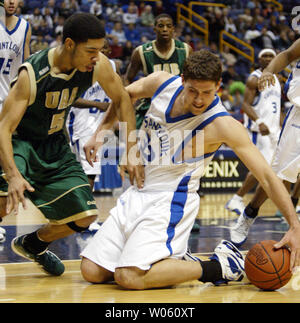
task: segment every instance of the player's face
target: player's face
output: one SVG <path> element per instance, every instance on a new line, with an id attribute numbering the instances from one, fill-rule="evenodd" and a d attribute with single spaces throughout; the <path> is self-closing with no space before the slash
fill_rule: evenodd
<path id="1" fill-rule="evenodd" d="M 195 115 L 198 115 L 204 112 L 210 105 L 214 101 L 216 92 L 217 92 L 220 86 L 221 82 L 216 83 L 213 81 L 196 80 L 188 79 L 189 80 L 183 81 L 184 89 L 182 94 L 184 99 L 183 105 L 187 110 Z"/>
<path id="2" fill-rule="evenodd" d="M 71 63 L 73 67 L 78 69 L 81 72 L 89 72 L 93 71 L 94 67 L 99 59 L 99 53 L 103 47 L 104 45 L 104 39 L 102 38 L 100 39 L 89 39 L 87 42 L 78 44 L 74 47 L 72 55 L 72 61 Z"/>
<path id="3" fill-rule="evenodd" d="M 11 16 L 11 15 L 15 14 L 16 10 L 18 6 L 19 0 L 4 0 L 4 5 L 6 13 L 7 16 Z"/>
<path id="4" fill-rule="evenodd" d="M 156 25 L 154 28 L 154 30 L 156 34 L 156 38 L 159 40 L 163 40 L 167 41 L 173 38 L 174 28 L 174 26 L 172 20 L 169 18 L 159 18 Z"/>
<path id="5" fill-rule="evenodd" d="M 260 65 L 262 69 L 266 68 L 268 65 L 272 60 L 275 56 L 271 53 L 266 53 L 262 55 L 259 60 L 260 61 Z"/>

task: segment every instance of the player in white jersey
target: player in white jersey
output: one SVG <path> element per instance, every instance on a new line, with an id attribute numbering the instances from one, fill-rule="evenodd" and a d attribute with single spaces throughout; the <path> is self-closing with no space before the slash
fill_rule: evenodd
<path id="1" fill-rule="evenodd" d="M 89 180 L 91 187 L 93 188 L 95 177 L 101 173 L 101 166 L 100 157 L 98 153 L 98 160 L 92 168 L 86 160 L 85 154 L 83 148 L 86 143 L 94 133 L 101 122 L 109 104 L 110 99 L 97 81 L 93 86 L 88 89 L 81 98 L 77 100 L 75 104 L 71 109 L 66 122 L 66 127 L 69 134 L 71 147 L 72 150 L 75 154 Z M 110 60 L 114 71 L 116 71 L 116 69 L 114 61 Z"/>
<path id="2" fill-rule="evenodd" d="M 5 27 L 0 23 L 0 113 L 2 109 L 3 102 L 8 94 L 10 83 L 17 73 L 19 67 L 30 54 L 30 50 L 29 46 L 31 35 L 31 29 L 29 23 L 25 20 L 14 15 L 18 6 L 19 0 L 4 0 L 5 18 Z M 6 231 L 4 228 L 0 227 L 0 243 L 5 241 Z"/>
<path id="3" fill-rule="evenodd" d="M 2 109 L 3 102 L 8 93 L 12 79 L 16 76 L 19 67 L 30 54 L 30 47 L 29 47 L 31 35 L 31 29 L 29 23 L 24 19 L 14 15 L 18 6 L 18 0 L 4 0 L 4 4 L 6 15 L 6 27 L 0 26 L 0 112 Z"/>
<path id="4" fill-rule="evenodd" d="M 217 246 L 211 259 L 207 261 L 196 259 L 189 261 L 182 260 L 187 250 L 188 238 L 199 209 L 199 197 L 196 192 L 205 167 L 212 158 L 216 150 L 224 143 L 231 147 L 262 184 L 277 205 L 283 212 L 291 226 L 286 238 L 293 237 L 291 230 L 295 230 L 298 234 L 291 245 L 292 253 L 300 244 L 300 224 L 285 188 L 257 149 L 250 140 L 244 127 L 227 113 L 216 94 L 221 82 L 221 62 L 217 56 L 206 50 L 201 50 L 190 55 L 184 64 L 182 77 L 176 77 L 166 72 L 156 72 L 129 85 L 127 89 L 133 101 L 142 97 L 152 97 L 151 105 L 141 128 L 141 155 L 145 164 L 145 178 L 144 185 L 133 185 L 121 195 L 109 216 L 82 253 L 81 271 L 85 280 L 95 283 L 100 283 L 114 279 L 121 286 L 131 289 L 144 289 L 169 286 L 190 280 L 199 279 L 204 282 L 210 281 L 215 283 L 240 279 L 243 273 L 244 260 L 241 254 L 232 243 L 224 240 Z M 108 125 L 103 122 L 85 148 L 88 160 L 92 163 L 98 146 L 97 137 L 100 131 Z M 112 106 L 104 120 L 111 120 Z M 290 265 L 300 264 L 300 257 Z"/>
<path id="5" fill-rule="evenodd" d="M 248 78 L 246 83 L 246 87 L 242 109 L 244 112 L 244 125 L 247 129 L 251 140 L 255 144 L 270 165 L 275 150 L 280 131 L 281 109 L 281 86 L 277 77 L 275 75 L 275 85 L 266 89 L 262 92 L 258 92 L 258 81 L 264 69 L 276 55 L 276 52 L 272 49 L 266 48 L 259 52 L 258 57 L 260 68 L 252 72 Z M 225 205 L 225 208 L 238 214 L 239 215 L 243 213 L 245 207 L 243 203 L 243 196 L 247 193 L 257 184 L 255 177 L 249 172 L 242 186 Z"/>
<path id="6" fill-rule="evenodd" d="M 274 86 L 276 80 L 274 76 L 294 61 L 298 60 L 295 65 L 286 84 L 285 89 L 288 99 L 293 105 L 288 112 L 284 120 L 278 143 L 274 155 L 272 162 L 272 167 L 279 178 L 285 182 L 296 183 L 300 169 L 300 60 L 300 40 L 297 40 L 291 47 L 277 55 L 264 70 L 258 84 L 259 91 L 263 91 L 267 86 Z M 260 208 L 267 198 L 267 195 L 262 187 L 259 185 L 250 203 L 246 207 L 243 214 L 239 218 L 235 229 L 231 235 L 231 240 L 237 245 L 242 245 L 247 238 L 250 228 L 258 214 Z M 300 254 L 300 250 L 297 252 Z"/>

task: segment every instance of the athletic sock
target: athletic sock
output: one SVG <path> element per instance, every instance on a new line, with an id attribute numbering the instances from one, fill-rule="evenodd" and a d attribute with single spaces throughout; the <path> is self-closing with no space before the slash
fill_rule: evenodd
<path id="1" fill-rule="evenodd" d="M 30 252 L 36 255 L 41 253 L 46 250 L 50 243 L 51 242 L 46 242 L 39 239 L 38 236 L 37 231 L 31 233 L 26 235 L 23 240 L 23 244 L 24 248 L 28 250 Z"/>
<path id="2" fill-rule="evenodd" d="M 209 282 L 215 282 L 223 278 L 222 275 L 222 270 L 220 262 L 214 259 L 213 259 L 209 261 L 200 261 L 202 268 L 202 275 L 200 279 L 198 280 L 204 283 Z"/>
<path id="3" fill-rule="evenodd" d="M 245 209 L 244 211 L 245 215 L 251 218 L 255 218 L 258 214 L 259 208 L 254 208 L 249 205 L 251 204 L 248 204 Z"/>

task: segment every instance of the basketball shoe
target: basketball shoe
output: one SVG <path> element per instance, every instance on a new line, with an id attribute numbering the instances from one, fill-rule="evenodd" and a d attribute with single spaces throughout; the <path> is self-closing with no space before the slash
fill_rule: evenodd
<path id="1" fill-rule="evenodd" d="M 226 283 L 226 284 L 230 281 L 241 281 L 244 276 L 244 257 L 237 248 L 237 247 L 230 242 L 226 240 L 222 240 L 220 244 L 215 248 L 214 253 L 212 257 L 209 258 L 212 260 L 216 260 L 220 263 L 222 270 L 222 275 L 223 279 L 214 282 L 213 281 L 214 285 L 218 285 Z"/>
<path id="2" fill-rule="evenodd" d="M 251 226 L 255 220 L 255 218 L 248 217 L 245 213 L 242 213 L 239 217 L 236 224 L 232 227 L 230 229 L 230 240 L 238 247 L 240 247 L 246 240 Z"/>
<path id="3" fill-rule="evenodd" d="M 235 194 L 230 200 L 226 203 L 225 208 L 226 209 L 232 212 L 234 212 L 239 215 L 242 214 L 245 208 L 242 197 L 239 196 Z"/>
<path id="4" fill-rule="evenodd" d="M 62 275 L 65 269 L 64 265 L 63 264 L 59 258 L 53 253 L 47 249 L 41 253 L 39 254 L 34 254 L 25 249 L 23 245 L 23 240 L 26 235 L 22 235 L 13 239 L 11 243 L 12 250 L 17 254 L 22 257 L 35 262 L 39 264 L 46 272 L 52 275 L 58 276 Z"/>

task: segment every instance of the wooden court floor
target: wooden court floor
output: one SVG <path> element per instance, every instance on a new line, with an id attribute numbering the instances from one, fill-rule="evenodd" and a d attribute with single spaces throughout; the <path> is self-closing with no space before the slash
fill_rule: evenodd
<path id="1" fill-rule="evenodd" d="M 225 286 L 216 287 L 209 283 L 205 284 L 196 281 L 192 281 L 169 288 L 141 291 L 127 291 L 112 283 L 100 285 L 93 285 L 86 282 L 81 278 L 79 252 L 94 234 L 89 232 L 81 234 L 77 234 L 54 243 L 51 248 L 64 262 L 66 269 L 65 273 L 59 277 L 52 277 L 41 271 L 38 266 L 21 258 L 12 252 L 10 246 L 11 239 L 17 235 L 32 231 L 46 222 L 41 215 L 31 204 L 28 210 L 22 210 L 17 217 L 13 216 L 6 217 L 1 225 L 7 229 L 7 241 L 0 245 L 0 303 L 101 303 L 105 304 L 118 303 L 141 303 L 145 304 L 158 303 L 173 303 L 192 304 L 211 303 L 300 303 L 300 275 L 296 274 L 286 286 L 274 292 L 268 292 L 259 290 L 245 279 L 240 282 L 230 283 Z M 207 195 L 201 199 L 201 206 L 197 221 L 200 226 L 200 232 L 192 232 L 189 243 L 192 252 L 204 259 L 208 257 L 221 239 L 229 237 L 229 226 L 233 224 L 238 216 L 225 210 L 224 206 L 231 194 L 218 195 Z M 279 240 L 287 228 L 287 223 L 274 216 L 276 208 L 271 201 L 267 201 L 261 211 L 261 215 L 252 228 L 248 240 L 241 250 L 244 254 L 252 245 L 261 240 L 270 239 Z M 111 196 L 97 196 L 96 200 L 101 214 L 98 221 L 102 222 L 107 216 L 110 209 L 115 204 L 116 198 Z M 245 202 L 250 199 L 251 195 L 245 197 Z"/>

